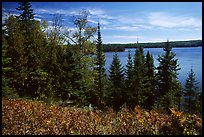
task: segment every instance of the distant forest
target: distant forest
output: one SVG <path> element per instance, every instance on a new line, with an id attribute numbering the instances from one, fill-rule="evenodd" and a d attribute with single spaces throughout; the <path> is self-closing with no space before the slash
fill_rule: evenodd
<path id="1" fill-rule="evenodd" d="M 162 48 L 164 47 L 166 42 L 153 42 L 151 43 L 137 43 L 121 44 L 103 44 L 104 53 L 105 52 L 113 52 L 118 51 L 116 52 L 121 52 L 125 51 L 125 48 L 139 48 L 137 47 L 142 46 L 144 48 Z M 172 41 L 168 43 L 173 47 L 198 47 L 202 46 L 202 40 L 191 40 L 187 41 Z"/>

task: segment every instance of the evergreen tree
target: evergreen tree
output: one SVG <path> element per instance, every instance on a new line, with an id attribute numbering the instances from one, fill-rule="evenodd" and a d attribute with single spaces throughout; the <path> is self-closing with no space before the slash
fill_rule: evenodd
<path id="1" fill-rule="evenodd" d="M 75 26 L 77 31 L 73 34 L 68 32 L 63 35 L 70 40 L 73 44 L 70 45 L 73 54 L 74 64 L 74 70 L 72 71 L 73 75 L 71 80 L 72 86 L 75 91 L 72 92 L 71 95 L 70 99 L 76 100 L 78 103 L 82 105 L 90 103 L 90 96 L 89 96 L 94 89 L 94 78 L 96 71 L 95 73 L 94 66 L 95 66 L 94 61 L 94 56 L 96 52 L 96 48 L 95 43 L 90 41 L 90 40 L 96 32 L 97 28 L 89 26 L 88 23 L 88 12 L 86 11 L 82 11 L 79 15 L 75 16 L 73 22 Z"/>
<path id="2" fill-rule="evenodd" d="M 197 92 L 196 96 L 196 100 L 195 105 L 196 103 L 195 109 L 197 114 L 202 115 L 202 90 L 198 92 Z"/>
<path id="3" fill-rule="evenodd" d="M 11 82 L 12 85 L 16 90 L 19 95 L 21 95 L 24 93 L 24 89 L 22 88 L 24 84 L 25 78 L 25 73 L 23 70 L 24 67 L 25 69 L 25 64 L 27 61 L 27 60 L 23 58 L 24 51 L 24 47 L 23 44 L 25 41 L 25 40 L 22 33 L 20 29 L 20 25 L 17 19 L 12 15 L 5 20 L 5 30 L 3 31 L 3 35 L 5 38 L 5 43 L 8 44 L 7 49 L 7 57 L 11 59 L 10 60 L 8 66 L 9 66 L 14 69 L 12 69 L 8 77 L 12 78 L 10 82 Z"/>
<path id="4" fill-rule="evenodd" d="M 127 93 L 127 102 L 126 100 L 128 107 L 130 104 L 129 105 L 132 95 L 132 94 L 134 90 L 134 66 L 133 61 L 131 57 L 130 50 L 128 52 L 128 59 L 126 67 L 125 76 L 126 74 L 125 85 Z"/>
<path id="5" fill-rule="evenodd" d="M 45 36 L 41 30 L 40 23 L 39 21 L 34 21 L 32 16 L 33 14 L 31 9 L 30 8 L 29 3 L 25 4 L 26 3 L 19 3 L 21 4 L 18 9 L 24 11 L 17 18 L 13 16 L 11 16 L 7 19 L 5 24 L 6 28 L 5 33 L 6 38 L 5 38 L 9 46 L 8 47 L 8 55 L 11 59 L 10 63 L 13 68 L 13 70 L 9 76 L 13 78 L 12 83 L 12 84 L 20 96 L 29 96 L 34 98 L 35 97 L 39 95 L 42 91 L 41 92 L 42 86 L 44 90 L 46 86 L 44 84 L 48 82 L 43 79 L 45 79 L 47 74 L 41 69 L 42 65 L 43 56 L 42 52 L 46 44 L 46 39 L 44 38 Z"/>
<path id="6" fill-rule="evenodd" d="M 173 88 L 177 89 L 177 92 L 175 94 L 175 100 L 174 98 L 175 104 L 175 109 L 176 107 L 179 111 L 182 110 L 182 103 L 184 98 L 183 97 L 183 89 L 181 83 L 179 81 L 175 81 L 175 87 Z"/>
<path id="7" fill-rule="evenodd" d="M 197 98 L 198 87 L 196 86 L 198 83 L 195 78 L 195 74 L 192 68 L 191 67 L 190 73 L 189 71 L 188 78 L 186 80 L 184 92 L 184 107 L 186 111 L 190 113 L 194 113 L 196 112 L 196 108 Z"/>
<path id="8" fill-rule="evenodd" d="M 21 15 L 16 17 L 20 19 L 19 20 L 21 23 L 22 31 L 26 32 L 24 33 L 28 35 L 29 35 L 30 31 L 32 30 L 32 26 L 34 21 L 34 16 L 35 14 L 33 13 L 33 9 L 31 9 L 31 6 L 29 2 L 19 2 L 19 5 L 16 9 L 16 10 L 21 11 L 23 12 L 20 14 Z"/>
<path id="9" fill-rule="evenodd" d="M 180 91 L 179 86 L 180 88 L 179 83 L 177 79 L 177 75 L 178 75 L 177 71 L 180 70 L 178 63 L 177 64 L 178 59 L 174 59 L 174 58 L 176 55 L 175 53 L 171 52 L 171 45 L 170 47 L 168 40 L 164 48 L 165 54 L 161 56 L 159 54 L 158 59 L 159 65 L 157 68 L 158 71 L 156 75 L 157 87 L 157 101 L 158 99 L 157 106 L 162 110 L 166 110 L 170 107 L 177 107 L 176 98 L 176 94 Z"/>
<path id="10" fill-rule="evenodd" d="M 113 60 L 109 71 L 110 75 L 109 74 L 109 79 L 111 82 L 112 88 L 110 92 L 111 92 L 110 95 L 111 100 L 110 105 L 112 105 L 115 110 L 119 110 L 120 107 L 124 104 L 125 100 L 126 99 L 125 94 L 123 90 L 124 82 L 124 71 L 123 67 L 122 67 L 119 59 L 117 53 L 115 53 L 114 57 L 113 55 Z"/>
<path id="11" fill-rule="evenodd" d="M 128 59 L 126 67 L 127 68 L 125 72 L 126 74 L 126 83 L 129 84 L 131 83 L 133 79 L 134 70 L 133 66 L 134 68 L 134 65 L 131 57 L 130 50 L 128 52 Z"/>
<path id="12" fill-rule="evenodd" d="M 97 73 L 95 77 L 95 83 L 96 89 L 95 89 L 96 91 L 94 92 L 98 92 L 98 99 L 99 97 L 97 104 L 95 104 L 99 106 L 99 108 L 102 104 L 103 99 L 104 100 L 105 82 L 106 80 L 105 67 L 104 69 L 105 63 L 105 54 L 103 52 L 102 42 L 101 38 L 100 25 L 98 22 L 98 31 L 97 48 L 97 52 L 96 56 L 97 54 L 96 61 L 96 68 L 95 68 Z"/>
<path id="13" fill-rule="evenodd" d="M 134 92 L 132 94 L 131 105 L 132 103 L 131 107 L 134 108 L 136 104 L 137 105 L 144 107 L 145 106 L 145 102 L 147 98 L 145 95 L 146 94 L 146 90 L 145 88 L 147 83 L 145 83 L 145 81 L 147 78 L 145 75 L 147 71 L 147 68 L 145 66 L 145 60 L 143 48 L 141 45 L 140 47 L 136 49 L 134 61 Z"/>
<path id="14" fill-rule="evenodd" d="M 146 77 L 147 75 L 146 85 L 145 90 L 146 88 L 146 95 L 147 99 L 145 103 L 145 105 L 147 108 L 151 108 L 153 105 L 155 100 L 156 92 L 156 85 L 154 69 L 155 69 L 154 65 L 154 61 L 153 57 L 150 53 L 149 50 L 146 55 L 146 58 L 145 65 L 147 68 Z"/>
<path id="15" fill-rule="evenodd" d="M 9 56 L 8 58 L 7 51 L 8 45 L 5 40 L 4 34 L 3 32 L 2 39 L 2 96 L 7 98 L 8 97 L 18 97 L 18 95 L 15 91 L 15 90 L 12 86 L 11 80 L 12 82 L 12 77 L 9 77 L 9 72 L 10 74 L 13 69 L 10 65 L 11 58 Z"/>

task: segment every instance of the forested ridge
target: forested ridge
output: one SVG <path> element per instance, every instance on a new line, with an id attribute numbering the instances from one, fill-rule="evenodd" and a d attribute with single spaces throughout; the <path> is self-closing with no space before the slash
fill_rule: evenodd
<path id="1" fill-rule="evenodd" d="M 116 52 L 114 51 L 120 52 L 125 51 L 125 48 L 138 48 L 139 46 L 143 46 L 143 48 L 163 48 L 165 46 L 165 42 L 150 42 L 146 43 L 137 43 L 121 44 L 103 44 L 104 48 L 104 52 Z M 202 40 L 190 40 L 188 41 L 173 41 L 169 42 L 170 45 L 175 48 L 180 47 L 198 47 L 202 46 Z"/>
<path id="2" fill-rule="evenodd" d="M 107 111 L 111 109 L 114 113 L 121 112 L 122 107 L 129 111 L 133 111 L 139 106 L 143 109 L 150 111 L 158 110 L 159 112 L 168 114 L 170 110 L 174 110 L 182 111 L 187 114 L 195 114 L 200 116 L 202 113 L 202 90 L 198 89 L 195 75 L 192 68 L 187 76 L 185 87 L 182 87 L 177 77 L 180 70 L 176 56 L 172 49 L 171 43 L 168 40 L 163 47 L 164 52 L 163 55 L 159 55 L 157 59 L 159 63 L 158 67 L 154 67 L 154 58 L 149 51 L 145 56 L 143 50 L 144 46 L 141 43 L 136 50 L 134 58 L 131 57 L 129 52 L 128 61 L 126 69 L 121 64 L 116 51 L 113 57 L 113 61 L 109 70 L 110 75 L 105 74 L 105 58 L 104 49 L 100 27 L 100 20 L 97 26 L 89 26 L 87 18 L 89 14 L 86 10 L 81 11 L 79 15 L 74 16 L 72 22 L 76 29 L 74 32 L 69 30 L 65 31 L 61 31 L 62 26 L 60 23 L 61 18 L 60 15 L 53 15 L 53 23 L 50 28 L 45 20 L 41 22 L 34 19 L 35 14 L 29 2 L 19 2 L 19 6 L 15 9 L 20 12 L 20 16 L 9 15 L 6 19 L 2 26 L 2 98 L 8 99 L 5 103 L 10 100 L 14 99 L 13 103 L 17 102 L 18 109 L 22 109 L 18 104 L 18 99 L 27 99 L 37 101 L 42 101 L 48 104 L 58 104 L 58 106 L 70 106 L 70 104 L 82 108 L 86 106 L 94 110 Z M 3 120 L 3 134 L 9 134 L 7 123 Z M 192 134 L 200 134 L 200 129 L 192 132 Z M 3 118 L 8 107 L 4 106 Z M 177 133 L 183 135 L 183 131 Z M 97 36 L 94 40 L 95 33 Z"/>

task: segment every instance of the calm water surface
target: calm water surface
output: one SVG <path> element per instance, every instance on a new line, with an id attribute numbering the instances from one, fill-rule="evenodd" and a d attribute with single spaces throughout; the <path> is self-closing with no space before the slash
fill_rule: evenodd
<path id="1" fill-rule="evenodd" d="M 189 72 L 191 68 L 192 65 L 193 69 L 196 79 L 199 83 L 198 87 L 199 86 L 201 89 L 202 85 L 202 47 L 191 47 L 189 48 L 173 48 L 172 51 L 176 54 L 175 58 L 178 58 L 178 63 L 181 70 L 178 71 L 179 75 L 178 76 L 179 81 L 184 85 Z M 155 68 L 156 67 L 158 66 L 158 60 L 157 62 L 158 55 L 163 55 L 164 53 L 163 48 L 144 48 L 144 52 L 145 56 L 148 50 L 153 55 Z M 125 69 L 125 67 L 127 63 L 128 55 L 128 50 L 130 49 L 127 49 L 123 52 L 118 52 L 118 56 L 120 60 Z M 108 71 L 110 68 L 111 63 L 112 63 L 114 52 L 107 52 L 105 53 L 106 57 L 106 63 L 105 67 L 106 69 L 106 73 L 108 73 Z M 135 50 L 136 49 L 130 48 L 131 56 L 133 58 L 134 58 Z"/>

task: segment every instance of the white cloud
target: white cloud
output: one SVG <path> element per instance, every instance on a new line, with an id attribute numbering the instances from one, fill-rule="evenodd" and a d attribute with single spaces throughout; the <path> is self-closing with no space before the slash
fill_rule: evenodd
<path id="1" fill-rule="evenodd" d="M 115 18 L 109 15 L 107 15 L 105 11 L 101 9 L 91 8 L 87 8 L 87 9 L 91 15 L 97 17 L 95 18 L 104 19 L 113 19 Z"/>
<path id="2" fill-rule="evenodd" d="M 109 23 L 110 22 L 106 19 L 113 19 L 113 17 L 105 14 L 105 11 L 100 9 L 92 8 L 86 8 L 85 10 L 89 12 L 91 14 L 88 17 L 89 21 L 93 23 L 97 23 L 99 22 L 95 20 L 101 19 L 100 20 L 100 23 L 104 25 L 108 25 Z M 69 9 L 65 10 L 53 9 L 35 9 L 35 12 L 39 14 L 61 14 L 67 16 L 79 15 L 82 10 L 83 9 Z"/>
<path id="3" fill-rule="evenodd" d="M 190 28 L 179 28 L 176 30 L 183 31 L 198 31 L 202 32 L 202 28 L 192 28 L 194 29 Z"/>
<path id="4" fill-rule="evenodd" d="M 136 36 L 122 35 L 114 35 L 110 37 L 112 38 L 125 39 L 138 39 L 143 37 L 141 36 Z"/>
<path id="5" fill-rule="evenodd" d="M 55 9 L 35 9 L 35 12 L 39 14 L 62 14 L 67 16 L 68 15 L 74 15 L 78 13 L 76 12 L 67 10 Z"/>
<path id="6" fill-rule="evenodd" d="M 100 19 L 99 21 L 101 25 L 106 25 L 110 24 L 110 22 L 103 19 Z M 99 22 L 94 19 L 90 19 L 89 17 L 88 21 L 92 23 L 97 24 Z"/>
<path id="7" fill-rule="evenodd" d="M 41 14 L 45 13 L 48 14 L 62 14 L 68 16 L 73 15 L 77 15 L 83 10 L 81 9 L 68 9 L 64 10 L 60 9 L 35 9 L 35 12 Z M 100 9 L 90 8 L 88 8 L 84 9 L 90 13 L 90 15 L 99 17 L 108 18 L 112 18 L 111 16 L 105 15 L 105 12 L 104 11 Z"/>
<path id="8" fill-rule="evenodd" d="M 138 31 L 140 29 L 136 26 L 119 26 L 117 27 L 114 28 L 118 30 L 131 31 Z"/>
<path id="9" fill-rule="evenodd" d="M 140 18 L 131 16 L 119 16 L 114 18 L 121 23 L 126 24 L 136 24 L 141 23 L 144 21 Z"/>
<path id="10" fill-rule="evenodd" d="M 92 23 L 97 24 L 98 22 L 92 19 L 88 19 L 88 21 Z"/>
<path id="11" fill-rule="evenodd" d="M 106 25 L 110 24 L 110 22 L 106 20 L 102 19 L 100 20 L 100 24 Z"/>
<path id="12" fill-rule="evenodd" d="M 120 44 L 124 43 L 122 44 L 127 43 L 136 43 L 138 39 L 140 41 L 141 38 L 142 40 L 143 36 L 129 35 L 117 35 L 105 36 L 107 35 L 103 36 L 103 39 L 104 43 L 122 43 Z"/>
<path id="13" fill-rule="evenodd" d="M 36 18 L 36 17 L 33 19 L 40 21 L 40 23 L 42 19 L 40 18 Z"/>
<path id="14" fill-rule="evenodd" d="M 44 16 L 42 16 L 38 14 L 33 15 L 36 17 L 42 18 Z"/>
<path id="15" fill-rule="evenodd" d="M 91 15 L 96 15 L 97 16 L 104 15 L 105 14 L 103 10 L 94 8 L 88 8 L 87 10 L 89 11 Z"/>
<path id="16" fill-rule="evenodd" d="M 149 23 L 150 24 L 154 26 L 156 26 L 164 28 L 192 28 L 201 27 L 202 25 L 202 21 L 193 17 L 183 16 L 175 16 L 168 13 L 162 12 L 151 12 L 148 17 Z"/>
<path id="17" fill-rule="evenodd" d="M 139 25 L 141 24 L 136 25 L 132 24 L 134 25 L 129 25 L 121 24 L 123 25 L 114 26 L 110 26 L 102 28 L 105 30 L 116 30 L 131 31 L 137 31 L 141 30 L 152 29 L 152 26 L 148 25 Z"/>
<path id="18" fill-rule="evenodd" d="M 52 24 L 54 22 L 52 21 L 46 21 L 50 24 Z"/>

